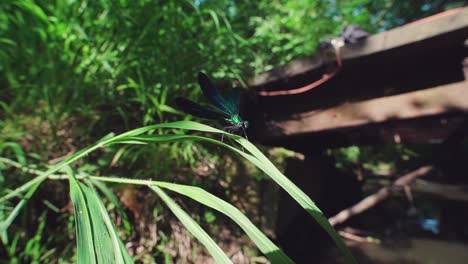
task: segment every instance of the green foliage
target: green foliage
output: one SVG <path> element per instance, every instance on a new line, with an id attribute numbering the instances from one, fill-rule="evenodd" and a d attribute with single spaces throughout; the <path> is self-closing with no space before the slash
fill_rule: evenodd
<path id="1" fill-rule="evenodd" d="M 291 0 L 286 1 L 178 0 L 125 0 L 75 1 L 14 0 L 0 2 L 0 156 L 17 159 L 19 167 L 30 163 L 29 171 L 11 171 L 6 163 L 0 161 L 0 191 L 11 197 L 22 194 L 17 203 L 2 202 L 0 208 L 0 233 L 7 255 L 16 262 L 47 261 L 55 249 L 47 249 L 48 240 L 36 238 L 51 230 L 21 228 L 10 239 L 5 229 L 17 223 L 42 225 L 51 218 L 41 217 L 44 205 L 56 211 L 66 205 L 56 206 L 46 197 L 38 202 L 28 199 L 40 182 L 29 178 L 41 168 L 52 171 L 57 167 L 44 165 L 47 161 L 58 160 L 110 132 L 118 132 L 157 122 L 161 123 L 181 119 L 181 113 L 172 107 L 174 97 L 181 96 L 196 98 L 201 96 L 194 79 L 198 71 L 204 71 L 215 78 L 227 80 L 238 79 L 245 84 L 248 78 L 297 57 L 309 55 L 314 51 L 323 37 L 335 36 L 346 24 L 357 23 L 370 32 L 378 32 L 446 9 L 463 5 L 465 1 L 423 0 L 412 1 L 366 0 Z M 74 169 L 77 175 L 93 175 L 110 173 L 141 178 L 155 177 L 159 180 L 173 181 L 177 173 L 173 168 L 192 169 L 198 166 L 221 167 L 227 155 L 216 146 L 193 146 L 193 138 L 174 137 L 173 144 L 112 145 L 100 152 L 82 159 Z M 364 168 L 375 172 L 398 165 L 401 160 L 411 159 L 411 154 L 402 154 L 401 159 L 386 161 L 373 156 L 372 152 L 360 148 L 347 150 L 339 154 L 344 168 L 364 162 Z M 83 188 L 98 189 L 121 216 L 127 234 L 131 233 L 130 221 L 126 217 L 113 191 L 96 181 L 81 183 L 76 183 Z M 244 156 L 273 176 L 278 183 L 289 186 L 283 179 L 280 172 L 270 167 L 271 163 Z M 309 211 L 319 210 L 295 188 L 291 187 L 287 190 Z M 184 182 L 209 189 L 214 181 L 193 178 Z M 154 136 L 181 133 L 176 128 L 154 130 Z M 248 163 L 249 172 L 259 179 L 266 178 L 256 167 Z M 71 238 L 70 230 L 54 238 L 58 244 Z M 69 215 L 64 213 L 59 220 L 60 224 L 72 226 Z M 67 258 L 71 251 L 70 246 L 60 251 L 59 261 Z M 61 186 L 49 196 L 67 192 L 66 187 Z M 88 195 L 97 209 L 98 200 L 89 190 Z M 279 163 L 289 154 L 274 154 Z M 168 244 L 170 239 L 160 232 L 162 241 Z M 136 138 L 133 142 L 145 143 L 146 138 Z M 221 173 L 216 170 L 209 178 L 217 178 Z M 165 260 L 170 261 L 171 256 L 163 252 Z M 10 191 L 25 182 L 15 193 Z M 28 235 L 34 239 L 25 241 Z"/>
<path id="2" fill-rule="evenodd" d="M 421 147 L 410 146 L 399 144 L 397 145 L 388 145 L 377 148 L 368 146 L 351 146 L 328 151 L 328 154 L 334 156 L 336 163 L 336 167 L 345 170 L 349 170 L 353 171 L 359 175 L 366 171 L 373 174 L 380 175 L 389 175 L 396 172 L 396 168 L 404 167 L 409 163 L 413 162 L 416 158 L 420 158 L 422 154 L 427 152 L 427 150 L 421 149 Z"/>
<path id="3" fill-rule="evenodd" d="M 5 110 L 5 116 L 14 121 L 14 113 L 28 113 L 41 119 L 33 121 L 37 127 L 47 123 L 50 127 L 50 137 L 45 141 L 54 141 L 54 145 L 64 145 L 58 134 L 70 119 L 77 118 L 84 135 L 102 135 L 110 130 L 121 131 L 155 122 L 165 122 L 180 119 L 181 113 L 173 108 L 173 99 L 178 96 L 198 97 L 201 90 L 196 89 L 195 76 L 199 70 L 219 79 L 239 79 L 245 83 L 248 78 L 297 57 L 310 55 L 323 37 L 335 36 L 345 25 L 356 23 L 373 33 L 457 5 L 461 1 L 387 1 L 350 0 L 230 1 L 180 1 L 172 0 L 110 1 L 71 1 L 17 0 L 0 2 L 0 85 L 2 89 L 0 104 Z M 111 150 L 116 156 L 101 157 L 106 165 L 110 158 L 116 163 L 119 159 L 130 160 L 135 167 L 154 165 L 171 176 L 170 168 L 181 165 L 179 156 L 193 165 L 198 158 L 189 145 L 182 143 L 164 149 L 118 148 Z M 9 140 L 19 140 L 25 135 L 20 131 L 31 124 L 29 119 L 25 124 L 4 124 L 0 138 L 10 134 Z M 40 152 L 45 152 L 43 143 L 37 143 Z M 47 159 L 48 153 L 38 153 Z M 82 143 L 89 144 L 95 138 Z"/>
<path id="4" fill-rule="evenodd" d="M 378 1 L 366 1 L 366 8 L 370 14 L 373 14 L 371 22 L 378 31 L 381 31 L 403 25 L 403 24 L 417 20 L 421 18 L 454 8 L 466 5 L 466 1 L 460 0 L 424 0 L 402 1 L 390 1 L 380 0 Z"/>
<path id="5" fill-rule="evenodd" d="M 312 54 L 323 36 L 334 36 L 347 24 L 356 23 L 371 31 L 386 29 L 408 21 L 461 3 L 461 1 L 349 1 L 304 0 L 288 1 L 203 1 L 196 2 L 171 0 L 167 1 L 43 1 L 15 0 L 0 3 L 0 59 L 0 78 L 8 90 L 0 97 L 0 101 L 7 100 L 13 112 L 22 109 L 42 111 L 41 116 L 53 124 L 74 113 L 89 114 L 103 107 L 113 107 L 115 112 L 104 112 L 102 118 L 115 114 L 122 121 L 129 122 L 134 114 L 126 111 L 129 107 L 142 112 L 137 117 L 145 123 L 156 121 L 165 122 L 178 112 L 171 107 L 172 98 L 181 94 L 194 96 L 199 93 L 194 87 L 194 75 L 202 69 L 217 78 L 245 79 L 296 57 Z M 137 102 L 137 108 L 131 107 L 130 102 Z M 43 107 L 36 109 L 38 102 Z"/>

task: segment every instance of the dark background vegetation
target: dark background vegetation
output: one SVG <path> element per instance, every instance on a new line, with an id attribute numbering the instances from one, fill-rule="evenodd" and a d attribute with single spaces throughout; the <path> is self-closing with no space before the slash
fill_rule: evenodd
<path id="1" fill-rule="evenodd" d="M 198 100 L 201 94 L 196 83 L 196 74 L 203 70 L 215 79 L 227 82 L 236 78 L 244 83 L 249 78 L 295 58 L 312 54 L 322 38 L 336 36 L 345 25 L 358 24 L 368 32 L 376 33 L 452 8 L 464 5 L 464 1 L 425 0 L 405 1 L 380 0 L 254 1 L 207 0 L 67 1 L 18 0 L 0 1 L 0 156 L 17 159 L 37 168 L 43 168 L 92 143 L 110 132 L 121 132 L 144 125 L 191 118 L 175 109 L 172 100 L 179 95 Z M 268 205 L 262 186 L 264 180 L 261 173 L 239 159 L 214 147 L 184 143 L 139 147 L 114 147 L 90 156 L 76 164 L 78 170 L 97 175 L 116 175 L 135 178 L 150 178 L 200 186 L 234 204 L 267 230 L 270 222 L 262 213 L 262 207 Z M 5 263 L 48 262 L 53 263 L 72 262 L 75 255 L 74 225 L 67 184 L 50 180 L 41 187 L 8 231 L 11 240 L 0 245 L 1 261 Z M 142 263 L 163 262 L 204 262 L 200 247 L 154 197 L 131 187 L 113 186 L 128 214 L 128 220 L 114 213 L 115 222 L 122 229 L 122 237 L 133 256 Z M 376 173 L 391 173 L 407 163 L 428 154 L 428 149 L 400 145 L 385 147 L 353 147 L 328 151 L 345 173 L 358 177 L 365 171 Z M 254 260 L 259 254 L 238 229 L 225 223 L 223 218 L 201 207 L 180 201 L 213 235 L 221 239 L 225 249 L 243 261 Z M 31 176 L 3 165 L 0 176 L 0 192 L 5 193 L 28 180 Z M 295 155 L 285 150 L 264 149 L 282 167 L 285 159 Z M 12 208 L 1 207 L 0 219 Z M 113 213 L 114 206 L 109 202 L 108 209 Z"/>

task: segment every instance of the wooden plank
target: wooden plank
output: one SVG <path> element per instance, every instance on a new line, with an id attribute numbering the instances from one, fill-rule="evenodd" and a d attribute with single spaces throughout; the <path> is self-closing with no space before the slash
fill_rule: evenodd
<path id="1" fill-rule="evenodd" d="M 366 40 L 365 45 L 356 44 L 342 47 L 343 59 L 351 59 L 359 57 L 366 56 L 392 49 L 428 40 L 437 36 L 449 34 L 468 27 L 468 7 L 465 8 L 454 10 L 454 12 L 449 12 L 445 15 L 434 17 L 433 19 L 429 18 L 423 19 L 371 36 Z"/>
<path id="2" fill-rule="evenodd" d="M 270 115 L 267 122 L 277 129 L 271 130 L 266 133 L 271 136 L 284 136 L 311 133 L 342 128 L 361 126 L 376 123 L 380 123 L 392 120 L 397 120 L 412 119 L 434 115 L 438 115 L 456 111 L 464 112 L 468 111 L 468 81 L 461 82 L 433 88 L 399 95 L 380 98 L 354 103 L 348 103 L 328 109 L 322 110 L 317 110 L 285 116 L 274 116 Z"/>
<path id="3" fill-rule="evenodd" d="M 372 55 L 346 61 L 341 70 L 334 78 L 307 92 L 293 95 L 265 97 L 259 95 L 248 107 L 247 112 L 253 112 L 287 114 L 291 114 L 332 107 L 347 102 L 359 101 L 386 96 L 395 95 L 461 81 L 465 79 L 462 64 L 464 58 L 468 56 L 468 50 L 463 44 L 468 35 L 468 25 L 463 31 L 436 37 L 429 40 L 415 43 Z M 328 71 L 321 67 L 298 75 L 291 74 L 276 81 L 265 83 L 264 86 L 252 87 L 253 93 L 256 89 L 269 91 L 295 89 L 309 84 L 318 80 Z M 301 63 L 294 66 L 300 68 Z"/>
<path id="4" fill-rule="evenodd" d="M 350 61 L 405 47 L 429 41 L 435 38 L 448 38 L 453 35 L 457 40 L 465 38 L 468 31 L 468 6 L 432 19 L 424 19 L 387 31 L 371 36 L 364 42 L 351 45 L 347 45 L 342 48 L 342 57 L 345 65 Z M 320 56 L 311 56 L 293 60 L 285 65 L 259 75 L 248 81 L 250 87 L 264 87 L 273 82 L 318 70 L 323 66 Z"/>
<path id="5" fill-rule="evenodd" d="M 383 123 L 323 131 L 312 133 L 285 136 L 277 135 L 270 135 L 267 133 L 279 128 L 270 127 L 270 130 L 264 130 L 265 134 L 259 134 L 249 131 L 249 138 L 266 145 L 284 147 L 302 153 L 307 153 L 321 151 L 324 149 L 355 145 L 375 145 L 400 143 L 407 144 L 438 144 L 443 142 L 457 130 L 468 116 L 463 113 L 449 113 L 451 114 L 423 117 L 416 119 L 388 121 Z"/>
<path id="6" fill-rule="evenodd" d="M 259 113 L 256 119 L 250 118 L 252 126 L 247 130 L 251 139 L 267 145 L 281 146 L 304 153 L 321 149 L 353 145 L 408 143 L 440 143 L 453 133 L 468 116 L 468 81 L 465 81 L 425 90 L 354 103 L 348 103 L 327 109 L 284 115 Z"/>

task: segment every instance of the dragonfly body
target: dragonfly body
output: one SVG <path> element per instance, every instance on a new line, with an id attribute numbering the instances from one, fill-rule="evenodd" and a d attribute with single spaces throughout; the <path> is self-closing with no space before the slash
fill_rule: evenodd
<path id="1" fill-rule="evenodd" d="M 229 125 L 224 127 L 225 130 L 230 133 L 238 133 L 241 131 L 243 131 L 245 135 L 245 130 L 248 126 L 248 121 L 244 120 L 238 115 L 235 115 L 228 119 L 224 119 L 229 123 Z"/>
<path id="2" fill-rule="evenodd" d="M 204 95 L 209 101 L 211 105 L 202 105 L 181 97 L 176 98 L 176 104 L 180 109 L 189 114 L 202 118 L 216 120 L 224 125 L 224 130 L 230 133 L 235 133 L 237 134 L 242 133 L 247 137 L 245 130 L 248 126 L 248 121 L 242 119 L 239 114 L 239 89 L 233 89 L 224 97 L 223 97 L 205 74 L 199 72 L 198 79 L 199 83 Z"/>

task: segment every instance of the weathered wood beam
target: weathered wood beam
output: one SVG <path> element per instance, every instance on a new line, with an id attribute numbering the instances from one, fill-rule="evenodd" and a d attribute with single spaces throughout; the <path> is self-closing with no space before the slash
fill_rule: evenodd
<path id="1" fill-rule="evenodd" d="M 345 65 L 350 61 L 373 55 L 430 41 L 435 38 L 450 38 L 461 39 L 466 38 L 468 30 L 468 7 L 467 7 L 430 19 L 424 19 L 411 23 L 377 34 L 371 36 L 361 43 L 346 45 L 341 50 L 341 54 Z M 261 86 L 267 87 L 271 83 L 298 75 L 309 73 L 320 69 L 323 65 L 320 56 L 315 55 L 307 57 L 293 60 L 285 65 L 263 73 L 249 80 L 249 86 L 254 88 Z"/>
<path id="2" fill-rule="evenodd" d="M 372 36 L 367 39 L 365 45 L 345 45 L 342 50 L 344 59 L 351 59 L 374 54 L 416 43 L 426 41 L 438 36 L 452 34 L 464 29 L 468 28 L 468 7 L 464 7 L 466 8 L 454 10 L 454 12 L 448 12 L 444 15 L 439 16 L 432 18 L 431 17 L 419 20 Z"/>
<path id="3" fill-rule="evenodd" d="M 273 136 L 277 135 L 285 136 L 317 132 L 342 128 L 354 127 L 389 121 L 413 119 L 424 117 L 444 114 L 457 111 L 462 112 L 468 111 L 468 81 L 461 82 L 433 88 L 399 95 L 380 98 L 354 103 L 346 103 L 339 106 L 323 110 L 317 110 L 286 116 L 273 117 L 266 122 L 274 123 L 273 127 L 280 128 L 269 131 L 268 134 Z"/>
<path id="4" fill-rule="evenodd" d="M 276 114 L 263 114 L 261 119 L 253 120 L 253 126 L 249 133 L 253 138 L 265 144 L 287 147 L 302 152 L 310 150 L 351 145 L 390 143 L 440 143 L 455 130 L 467 116 L 468 110 L 468 81 L 456 83 L 414 92 L 353 103 L 347 103 L 331 108 L 284 115 Z"/>

